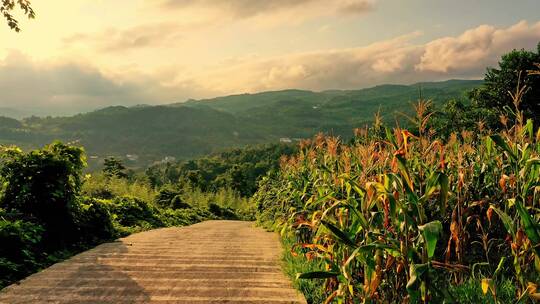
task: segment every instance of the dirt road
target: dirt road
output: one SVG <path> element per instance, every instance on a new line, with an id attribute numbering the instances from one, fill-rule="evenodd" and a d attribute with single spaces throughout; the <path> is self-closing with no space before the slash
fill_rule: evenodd
<path id="1" fill-rule="evenodd" d="M 112 304 L 139 303 L 171 303 L 186 304 L 215 303 L 268 303 L 305 303 L 304 299 L 292 288 L 290 283 L 279 267 L 280 244 L 276 235 L 254 227 L 251 222 L 228 221 L 209 221 L 186 227 L 161 229 L 135 234 L 115 242 L 104 244 L 51 267 L 1 291 L 0 296 L 0 303 L 108 303 Z"/>

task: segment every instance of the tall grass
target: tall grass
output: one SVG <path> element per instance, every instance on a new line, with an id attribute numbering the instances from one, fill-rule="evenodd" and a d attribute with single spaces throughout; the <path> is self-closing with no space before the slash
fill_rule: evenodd
<path id="1" fill-rule="evenodd" d="M 112 177 L 105 176 L 104 174 L 98 173 L 99 174 L 86 175 L 82 188 L 82 193 L 90 197 L 100 197 L 105 198 L 127 196 L 127 195 L 137 197 L 148 202 L 153 202 L 157 194 L 157 191 L 150 184 L 147 180 L 141 178 L 132 180 L 124 178 Z"/>
<path id="2" fill-rule="evenodd" d="M 302 253 L 304 253 L 302 249 L 295 246 L 295 239 L 291 237 L 282 238 L 282 244 L 285 249 L 282 256 L 282 264 L 284 272 L 293 280 L 294 287 L 305 295 L 307 302 L 311 304 L 323 303 L 326 297 L 325 297 L 323 289 L 324 283 L 324 279 L 314 280 L 296 280 L 296 275 L 299 273 L 317 271 L 321 264 L 306 260 Z"/>

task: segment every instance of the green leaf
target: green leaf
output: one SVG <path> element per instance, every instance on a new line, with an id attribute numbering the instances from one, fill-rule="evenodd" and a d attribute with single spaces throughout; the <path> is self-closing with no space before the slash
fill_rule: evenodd
<path id="1" fill-rule="evenodd" d="M 440 171 L 438 178 L 439 183 L 441 188 L 440 191 L 439 197 L 439 201 L 441 213 L 444 216 L 446 213 L 446 209 L 448 198 L 449 184 L 449 180 L 447 175 L 441 172 Z"/>
<path id="2" fill-rule="evenodd" d="M 503 211 L 497 208 L 492 205 L 490 208 L 495 211 L 503 223 L 503 224 L 508 232 L 509 233 L 514 237 L 516 232 L 514 228 L 514 223 L 511 217 Z"/>
<path id="3" fill-rule="evenodd" d="M 537 255 L 540 255 L 540 249 L 538 248 L 540 243 L 540 235 L 538 227 L 519 198 L 516 201 L 516 208 L 519 214 L 526 234 L 529 239 L 532 243 L 534 249 Z"/>
<path id="4" fill-rule="evenodd" d="M 393 247 L 387 244 L 379 243 L 374 242 L 376 243 L 372 243 L 359 247 L 360 251 L 365 253 L 370 252 L 375 249 L 381 249 L 385 251 L 389 254 L 395 257 L 397 257 L 401 256 L 401 252 L 400 252 L 399 248 Z"/>
<path id="5" fill-rule="evenodd" d="M 528 174 L 532 167 L 540 165 L 540 158 L 531 158 L 527 160 L 525 166 L 522 170 L 521 176 L 525 177 Z"/>
<path id="6" fill-rule="evenodd" d="M 412 263 L 409 270 L 410 274 L 410 278 L 406 286 L 407 291 L 411 297 L 411 303 L 416 303 L 419 297 L 420 285 L 422 277 L 428 269 L 428 264 L 416 264 Z"/>
<path id="7" fill-rule="evenodd" d="M 510 155 L 513 159 L 517 159 L 517 157 L 512 150 L 508 144 L 502 137 L 501 135 L 497 134 L 493 135 L 490 136 L 490 137 L 496 144 Z"/>
<path id="8" fill-rule="evenodd" d="M 423 234 L 423 235 L 427 248 L 428 258 L 432 258 L 434 254 L 439 236 L 442 230 L 442 225 L 440 221 L 433 221 L 418 227 Z"/>
<path id="9" fill-rule="evenodd" d="M 498 264 L 497 268 L 494 273 L 493 276 L 493 278 L 496 278 L 497 276 L 502 270 L 504 266 L 506 259 L 506 257 L 501 257 L 501 258 Z"/>
<path id="10" fill-rule="evenodd" d="M 404 185 L 405 187 L 406 192 L 411 195 L 417 196 L 413 189 L 414 186 L 409 174 L 409 168 L 408 170 L 406 159 L 399 155 L 396 155 L 397 163 L 398 163 L 398 167 L 402 176 L 405 181 Z"/>
<path id="11" fill-rule="evenodd" d="M 347 233 L 341 230 L 333 224 L 325 220 L 322 220 L 321 223 L 327 228 L 337 237 L 345 244 L 348 246 L 355 248 L 357 247 L 354 242 L 348 235 Z"/>
<path id="12" fill-rule="evenodd" d="M 524 127 L 522 133 L 523 131 L 523 135 L 529 135 L 527 136 L 531 139 L 534 138 L 534 124 L 532 119 L 528 119 L 525 126 Z"/>
<path id="13" fill-rule="evenodd" d="M 491 156 L 491 152 L 493 148 L 493 141 L 490 137 L 486 137 L 485 141 L 486 151 L 488 156 Z"/>
<path id="14" fill-rule="evenodd" d="M 319 271 L 312 271 L 314 272 L 298 273 L 296 277 L 298 279 L 322 279 L 335 277 L 339 275 L 341 273 L 337 272 Z"/>

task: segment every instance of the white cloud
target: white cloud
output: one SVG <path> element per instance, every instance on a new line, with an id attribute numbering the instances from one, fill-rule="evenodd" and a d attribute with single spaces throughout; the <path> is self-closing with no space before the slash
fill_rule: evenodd
<path id="1" fill-rule="evenodd" d="M 216 67 L 189 79 L 189 83 L 196 83 L 199 91 L 214 95 L 292 88 L 319 90 L 334 88 L 346 89 L 366 87 L 384 83 L 411 83 L 419 81 L 430 81 L 454 78 L 481 78 L 487 66 L 492 66 L 496 64 L 501 55 L 515 48 L 535 49 L 540 37 L 540 22 L 530 25 L 523 21 L 507 28 L 497 28 L 485 25 L 469 30 L 456 37 L 445 37 L 422 44 L 414 44 L 412 40 L 422 34 L 417 32 L 392 39 L 375 43 L 364 47 L 317 51 L 264 58 L 247 59 L 234 65 Z M 178 79 L 178 83 L 182 83 L 188 79 Z"/>
<path id="2" fill-rule="evenodd" d="M 486 66 L 496 64 L 498 58 L 503 54 L 514 48 L 533 48 L 540 40 L 540 22 L 529 26 L 525 20 L 507 28 L 498 29 L 493 26 L 483 25 L 465 32 L 457 37 L 447 37 L 435 40 L 426 44 L 424 53 L 421 58 L 420 63 L 416 65 L 416 70 L 421 72 L 428 71 L 451 74 L 454 73 L 474 73 L 479 70 L 483 70 Z"/>
<path id="3" fill-rule="evenodd" d="M 374 0 L 334 0 L 330 1 L 318 0 L 225 0 L 163 0 L 159 2 L 160 6 L 169 9 L 194 9 L 212 10 L 219 13 L 223 16 L 227 16 L 235 18 L 247 18 L 264 15 L 271 15 L 285 11 L 301 11 L 306 14 L 316 15 L 339 14 L 359 14 L 371 11 L 374 7 Z"/>

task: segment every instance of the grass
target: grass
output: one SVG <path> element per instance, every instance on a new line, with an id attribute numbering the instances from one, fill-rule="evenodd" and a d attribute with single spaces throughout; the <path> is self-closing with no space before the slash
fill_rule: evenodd
<path id="1" fill-rule="evenodd" d="M 491 293 L 483 294 L 481 288 L 481 284 L 480 280 L 475 280 L 471 278 L 463 283 L 458 285 L 454 285 L 450 286 L 449 291 L 455 299 L 457 303 L 484 303 L 488 304 L 509 303 L 515 303 L 516 288 L 514 283 L 511 280 L 505 279 L 501 282 L 497 284 L 497 303 L 494 299 Z"/>
<path id="2" fill-rule="evenodd" d="M 300 273 L 315 271 L 320 270 L 320 265 L 312 261 L 308 261 L 300 251 L 301 250 L 291 250 L 296 242 L 293 237 L 290 236 L 282 238 L 282 245 L 284 249 L 282 257 L 282 266 L 284 271 L 290 278 L 293 283 L 294 288 L 302 292 L 306 298 L 306 302 L 316 304 L 325 302 L 326 296 L 323 291 L 324 279 L 313 279 L 309 280 L 296 278 L 297 274 Z"/>

